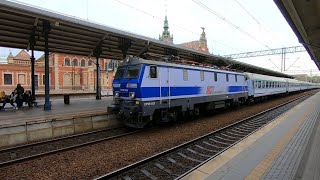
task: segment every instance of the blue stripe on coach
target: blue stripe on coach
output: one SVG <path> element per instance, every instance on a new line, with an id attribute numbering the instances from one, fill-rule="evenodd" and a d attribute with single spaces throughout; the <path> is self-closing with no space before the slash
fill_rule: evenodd
<path id="1" fill-rule="evenodd" d="M 228 88 L 228 92 L 235 92 L 248 91 L 248 86 L 229 86 Z"/>
<path id="2" fill-rule="evenodd" d="M 170 87 L 170 96 L 174 96 L 191 95 L 195 95 L 200 94 L 201 87 Z M 160 88 L 158 87 L 141 87 L 141 98 L 159 97 L 160 93 Z M 165 97 L 169 96 L 169 87 L 161 87 L 161 97 Z"/>

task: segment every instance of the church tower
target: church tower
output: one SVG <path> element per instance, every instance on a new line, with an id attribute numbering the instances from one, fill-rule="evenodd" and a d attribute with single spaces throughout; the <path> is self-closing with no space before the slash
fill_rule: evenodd
<path id="1" fill-rule="evenodd" d="M 199 44 L 199 50 L 203 52 L 209 52 L 208 49 L 207 44 L 206 33 L 204 31 L 205 28 L 204 27 L 200 27 L 202 28 L 202 33 L 200 37 Z"/>
<path id="2" fill-rule="evenodd" d="M 173 43 L 173 35 L 170 36 L 169 27 L 168 23 L 167 16 L 165 16 L 164 25 L 163 29 L 164 27 L 164 29 L 161 36 L 160 34 L 159 36 L 159 40 L 164 41 L 169 43 Z"/>

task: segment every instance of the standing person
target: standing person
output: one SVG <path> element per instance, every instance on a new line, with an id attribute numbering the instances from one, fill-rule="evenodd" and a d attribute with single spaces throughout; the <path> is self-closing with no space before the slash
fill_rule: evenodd
<path id="1" fill-rule="evenodd" d="M 16 100 L 17 106 L 17 107 L 21 107 L 23 105 L 23 101 L 24 89 L 21 85 L 20 83 L 18 84 L 17 85 L 17 86 L 15 90 L 17 90 L 18 96 Z"/>

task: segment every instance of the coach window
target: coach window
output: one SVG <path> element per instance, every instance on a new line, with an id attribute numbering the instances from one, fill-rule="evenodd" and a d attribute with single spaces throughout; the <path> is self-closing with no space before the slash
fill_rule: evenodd
<path id="1" fill-rule="evenodd" d="M 229 74 L 226 74 L 226 81 L 229 82 Z"/>
<path id="2" fill-rule="evenodd" d="M 187 69 L 183 69 L 183 80 L 186 81 L 188 80 L 188 70 Z"/>
<path id="3" fill-rule="evenodd" d="M 157 66 L 150 66 L 150 78 L 157 78 Z"/>
<path id="4" fill-rule="evenodd" d="M 214 80 L 217 81 L 218 80 L 216 71 L 214 74 Z"/>
<path id="5" fill-rule="evenodd" d="M 204 71 L 200 71 L 200 77 L 201 81 L 204 81 Z"/>

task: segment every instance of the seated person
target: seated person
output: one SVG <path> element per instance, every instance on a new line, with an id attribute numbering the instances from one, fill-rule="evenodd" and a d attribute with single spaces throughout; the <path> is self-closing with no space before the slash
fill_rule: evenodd
<path id="1" fill-rule="evenodd" d="M 33 99 L 32 98 L 31 92 L 32 91 L 28 90 L 24 92 L 26 93 L 23 94 L 23 103 L 24 101 L 27 105 L 28 104 L 29 107 L 31 107 Z"/>
<path id="2" fill-rule="evenodd" d="M 1 102 L 0 106 L 0 110 L 4 108 L 5 105 L 7 100 L 6 101 L 7 97 L 4 91 L 1 91 L 0 94 L 0 104 Z"/>
<path id="3" fill-rule="evenodd" d="M 10 98 L 10 103 L 13 107 L 13 109 L 18 109 L 18 102 L 17 101 L 19 97 L 18 98 L 19 95 L 17 90 L 15 90 L 11 93 Z M 13 104 L 16 103 L 16 105 Z"/>
<path id="4" fill-rule="evenodd" d="M 0 110 L 4 108 L 6 104 L 6 103 L 10 103 L 13 107 L 13 109 L 18 109 L 16 105 L 13 104 L 16 103 L 16 98 L 17 100 L 18 94 L 16 90 L 14 91 L 13 91 L 11 95 L 9 97 L 4 94 L 6 93 L 2 92 L 0 94 L 1 98 L 0 99 L 1 104 L 2 102 L 2 106 L 0 106 Z"/>

